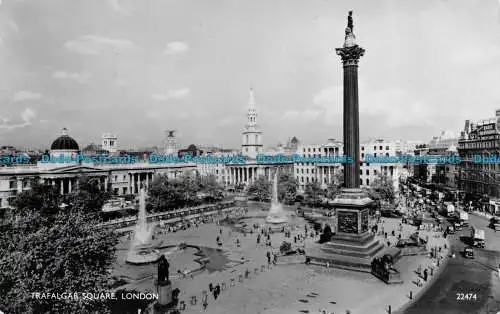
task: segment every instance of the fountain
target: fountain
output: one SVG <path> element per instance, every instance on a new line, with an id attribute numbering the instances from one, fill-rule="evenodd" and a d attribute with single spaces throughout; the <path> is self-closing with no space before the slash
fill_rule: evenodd
<path id="1" fill-rule="evenodd" d="M 150 238 L 155 227 L 148 225 L 146 217 L 145 200 L 145 188 L 141 186 L 140 193 L 139 210 L 137 222 L 134 232 L 134 237 L 131 243 L 126 262 L 132 264 L 142 264 L 156 262 L 161 256 L 160 251 L 154 248 Z"/>
<path id="2" fill-rule="evenodd" d="M 281 227 L 281 225 L 288 222 L 288 218 L 286 212 L 285 212 L 281 203 L 279 203 L 278 196 L 278 171 L 276 171 L 273 181 L 272 192 L 271 207 L 268 215 L 266 221 L 269 225 L 277 227 Z"/>

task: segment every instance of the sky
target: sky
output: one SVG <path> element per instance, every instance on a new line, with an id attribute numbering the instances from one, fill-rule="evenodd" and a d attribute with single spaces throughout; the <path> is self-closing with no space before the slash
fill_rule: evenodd
<path id="1" fill-rule="evenodd" d="M 161 146 L 165 129 L 177 129 L 179 142 L 183 147 L 193 143 L 237 148 L 241 143 L 250 86 L 255 90 L 258 118 L 265 146 L 274 146 L 292 136 L 307 144 L 322 144 L 329 138 L 342 139 L 342 65 L 334 49 L 342 46 L 348 11 L 354 10 L 354 30 L 358 43 L 367 50 L 359 65 L 360 133 L 362 141 L 372 137 L 428 141 L 446 128 L 458 134 L 467 119 L 477 120 L 492 117 L 496 108 L 500 108 L 500 0 L 444 0 L 440 1 L 388 0 L 369 1 L 281 0 L 0 0 L 0 145 L 40 147 L 50 145 L 64 126 L 82 147 L 91 142 L 99 143 L 103 132 L 117 133 L 121 147 Z"/>

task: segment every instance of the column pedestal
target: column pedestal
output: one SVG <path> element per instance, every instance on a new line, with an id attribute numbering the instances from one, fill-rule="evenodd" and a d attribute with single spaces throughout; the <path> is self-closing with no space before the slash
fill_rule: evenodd
<path id="1" fill-rule="evenodd" d="M 365 272 L 371 272 L 371 263 L 375 257 L 380 257 L 386 254 L 390 254 L 395 261 L 400 257 L 400 249 L 392 248 L 385 249 L 383 244 L 379 242 L 369 230 L 369 211 L 373 202 L 361 189 L 344 189 L 340 195 L 334 200 L 334 204 L 337 215 L 336 224 L 332 229 L 334 233 L 330 241 L 323 244 L 316 244 L 310 247 L 306 251 L 306 256 L 311 263 L 323 265 L 327 263 L 332 267 L 337 268 Z"/>
<path id="2" fill-rule="evenodd" d="M 155 284 L 156 282 L 157 291 L 159 298 L 155 306 L 156 310 L 164 310 L 169 308 L 172 304 L 173 299 L 172 294 L 172 286 L 170 281 L 164 281 L 160 282 L 156 281 Z M 159 313 L 161 312 L 156 312 Z"/>

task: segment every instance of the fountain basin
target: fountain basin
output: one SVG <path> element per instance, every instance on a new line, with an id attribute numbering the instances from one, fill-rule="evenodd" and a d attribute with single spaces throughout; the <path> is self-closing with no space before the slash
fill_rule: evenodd
<path id="1" fill-rule="evenodd" d="M 141 247 L 137 247 L 129 251 L 126 259 L 126 263 L 135 265 L 139 265 L 153 263 L 157 262 L 162 255 L 158 249 L 155 249 L 150 246 L 143 246 Z"/>

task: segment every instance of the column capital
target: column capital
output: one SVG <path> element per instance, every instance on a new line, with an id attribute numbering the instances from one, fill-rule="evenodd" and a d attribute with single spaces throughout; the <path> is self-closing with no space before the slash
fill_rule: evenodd
<path id="1" fill-rule="evenodd" d="M 336 48 L 336 54 L 340 56 L 343 64 L 345 66 L 357 66 L 360 58 L 364 55 L 365 51 L 366 50 L 357 45 L 350 47 Z"/>

